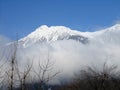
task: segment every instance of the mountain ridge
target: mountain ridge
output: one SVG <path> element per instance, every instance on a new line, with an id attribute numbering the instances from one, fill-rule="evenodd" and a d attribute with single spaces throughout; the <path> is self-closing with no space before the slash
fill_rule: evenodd
<path id="1" fill-rule="evenodd" d="M 83 32 L 75 30 L 71 30 L 70 28 L 63 26 L 52 26 L 48 27 L 47 25 L 43 25 L 38 28 L 34 31 L 25 37 L 19 40 L 20 43 L 24 45 L 22 46 L 29 46 L 29 44 L 33 44 L 37 42 L 37 43 L 40 42 L 40 43 L 45 42 L 49 43 L 52 42 L 60 40 L 75 40 L 80 42 L 84 44 L 88 43 L 90 39 L 99 39 L 97 38 L 104 40 L 104 39 L 108 40 L 110 40 L 108 39 L 113 37 L 113 40 L 120 36 L 120 24 L 115 24 L 117 25 L 114 25 L 111 27 L 97 31 L 93 32 Z M 111 35 L 113 34 L 114 36 Z"/>

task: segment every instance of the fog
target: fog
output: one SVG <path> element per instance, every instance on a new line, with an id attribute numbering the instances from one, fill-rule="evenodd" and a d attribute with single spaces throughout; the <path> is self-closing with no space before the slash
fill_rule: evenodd
<path id="1" fill-rule="evenodd" d="M 118 44 L 119 45 L 112 43 L 106 43 L 102 44 L 98 42 L 100 41 L 92 41 L 87 44 L 83 44 L 79 42 L 72 40 L 64 40 L 60 41 L 56 41 L 50 44 L 46 43 L 38 44 L 30 46 L 31 47 L 24 48 L 19 52 L 20 54 L 18 55 L 20 59 L 21 57 L 23 58 L 19 60 L 21 61 L 19 62 L 23 64 L 22 65 L 29 63 L 27 62 L 31 63 L 33 60 L 33 67 L 37 70 L 38 65 L 39 61 L 44 64 L 45 61 L 46 63 L 46 60 L 50 59 L 51 62 L 54 62 L 53 68 L 52 72 L 54 73 L 58 71 L 60 72 L 56 79 L 51 80 L 52 83 L 61 83 L 58 81 L 64 80 L 69 81 L 71 77 L 72 78 L 74 74 L 79 72 L 80 70 L 84 69 L 88 66 L 94 67 L 101 70 L 103 69 L 103 64 L 106 63 L 107 63 L 108 66 L 115 65 L 119 66 L 120 62 L 120 45 Z M 95 43 L 92 43 L 93 42 Z"/>
<path id="2" fill-rule="evenodd" d="M 48 59 L 49 59 L 52 64 L 52 70 L 49 72 L 47 73 L 52 74 L 58 72 L 60 73 L 48 83 L 53 84 L 60 84 L 60 82 L 64 81 L 68 81 L 73 77 L 75 73 L 77 73 L 81 70 L 86 68 L 88 66 L 94 67 L 98 69 L 102 70 L 104 62 L 105 64 L 106 62 L 108 66 L 115 65 L 119 66 L 118 67 L 119 70 L 120 68 L 120 45 L 119 41 L 120 41 L 119 37 L 120 33 L 117 32 L 117 34 L 113 33 L 109 33 L 104 35 L 97 36 L 97 37 L 87 39 L 90 41 L 86 44 L 84 44 L 80 42 L 73 40 L 62 40 L 56 41 L 49 43 L 46 42 L 42 43 L 32 44 L 31 46 L 25 47 L 25 48 L 18 45 L 17 50 L 17 61 L 21 70 L 24 70 L 25 68 L 28 64 L 33 66 L 32 69 L 33 71 L 33 69 L 37 71 L 39 67 L 39 64 L 45 64 Z M 2 61 L 5 61 L 10 53 L 12 52 L 14 48 L 8 47 L 10 45 L 8 44 L 4 44 L 9 40 L 4 37 L 0 37 L 0 55 L 1 57 L 4 56 L 4 60 L 2 57 Z M 5 64 L 7 68 L 8 66 L 9 68 L 9 64 Z M 3 49 L 3 46 L 6 46 L 7 48 Z M 2 53 L 5 51 L 6 51 L 6 53 Z M 38 80 L 37 78 L 34 80 Z M 34 76 L 33 72 L 32 75 Z"/>

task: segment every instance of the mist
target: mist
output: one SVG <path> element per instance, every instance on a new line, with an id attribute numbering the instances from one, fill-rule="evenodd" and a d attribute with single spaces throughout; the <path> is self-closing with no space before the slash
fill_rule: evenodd
<path id="1" fill-rule="evenodd" d="M 51 80 L 50 82 L 56 84 L 56 83 L 58 84 L 63 80 L 69 81 L 74 75 L 76 73 L 83 69 L 84 69 L 89 66 L 94 67 L 100 70 L 104 69 L 103 68 L 103 64 L 106 63 L 107 63 L 108 66 L 115 65 L 119 66 L 120 62 L 120 46 L 119 44 L 109 43 L 108 42 L 103 44 L 102 44 L 98 41 L 92 41 L 88 44 L 83 44 L 79 42 L 72 40 L 63 40 L 59 41 L 56 41 L 52 43 L 48 44 L 49 43 L 35 44 L 29 47 L 25 48 L 19 52 L 20 54 L 19 58 L 22 58 L 20 62 L 23 65 L 27 64 L 29 62 L 30 64 L 33 60 L 33 66 L 37 71 L 38 66 L 38 62 L 44 63 L 47 59 L 50 59 L 51 62 L 54 62 L 53 68 L 52 72 L 54 73 L 58 71 L 60 71 L 59 75 L 57 75 L 57 78 Z M 120 69 L 120 67 L 117 68 Z"/>
<path id="2" fill-rule="evenodd" d="M 70 80 L 74 75 L 76 73 L 83 69 L 84 69 L 88 66 L 94 67 L 100 70 L 104 69 L 103 68 L 103 64 L 105 63 L 109 66 L 113 65 L 117 65 L 119 70 L 120 68 L 120 46 L 120 42 L 119 38 L 120 34 L 119 32 L 110 33 L 112 32 L 96 36 L 93 38 L 89 38 L 89 43 L 85 44 L 82 43 L 78 41 L 72 40 L 60 40 L 49 43 L 46 42 L 33 44 L 27 47 L 22 47 L 19 45 L 18 44 L 17 53 L 17 61 L 22 72 L 28 64 L 33 66 L 33 69 L 37 71 L 39 66 L 39 62 L 41 64 L 47 63 L 45 62 L 49 59 L 53 64 L 52 67 L 52 71 L 48 72 L 50 74 L 51 72 L 51 74 L 59 71 L 60 73 L 54 78 L 50 81 L 48 82 L 51 84 L 60 84 L 62 80 L 63 81 L 66 82 Z M 11 54 L 11 49 L 8 50 L 8 46 L 10 45 L 5 43 L 8 43 L 8 39 L 7 39 L 4 37 L 0 37 L 0 50 L 1 48 L 0 54 L 2 55 L 4 50 L 6 51 L 6 49 L 3 50 L 2 46 L 4 46 L 6 45 L 7 49 L 7 53 L 4 53 L 4 56 L 9 55 L 10 52 Z M 36 82 L 38 79 L 39 78 L 35 78 Z M 34 73 L 32 73 L 32 74 L 34 78 Z M 10 65 L 7 64 L 5 65 L 8 65 L 7 67 Z M 3 59 L 6 60 L 6 58 Z M 10 46 L 9 48 L 11 48 Z"/>

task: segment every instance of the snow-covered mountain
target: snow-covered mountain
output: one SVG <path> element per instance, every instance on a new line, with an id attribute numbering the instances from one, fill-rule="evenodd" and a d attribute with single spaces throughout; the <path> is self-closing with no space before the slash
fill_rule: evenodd
<path id="1" fill-rule="evenodd" d="M 86 36 L 82 36 L 81 32 L 69 29 L 69 28 L 62 26 L 53 26 L 49 27 L 45 25 L 42 26 L 38 28 L 33 32 L 27 36 L 19 40 L 20 43 L 24 45 L 22 46 L 28 46 L 35 43 L 39 43 L 48 42 L 48 43 L 59 40 L 75 40 L 85 44 L 86 43 L 88 42 L 88 38 Z"/>
<path id="2" fill-rule="evenodd" d="M 53 26 L 49 27 L 45 25 L 43 25 L 38 28 L 33 32 L 27 36 L 19 40 L 19 43 L 23 45 L 24 47 L 29 46 L 36 43 L 41 43 L 45 42 L 49 43 L 60 40 L 74 40 L 84 44 L 89 43 L 90 40 L 95 40 L 102 43 L 109 42 L 115 42 L 120 43 L 120 24 L 117 24 L 113 26 L 112 27 L 97 31 L 93 32 L 82 32 L 75 30 L 71 30 L 70 28 L 62 26 Z"/>
<path id="3" fill-rule="evenodd" d="M 61 79 L 53 79 L 53 83 L 59 83 L 59 81 L 57 80 L 64 80 L 64 78 L 70 79 L 69 78 L 73 77 L 74 73 L 78 72 L 79 71 L 85 67 L 90 65 L 94 66 L 95 64 L 96 68 L 103 70 L 102 67 L 105 62 L 107 62 L 108 65 L 117 65 L 119 69 L 120 67 L 120 24 L 113 25 L 115 26 L 93 32 L 81 32 L 76 30 L 72 30 L 69 28 L 62 26 L 53 26 L 49 27 L 45 25 L 42 26 L 37 29 L 33 32 L 27 36 L 19 40 L 17 46 L 19 43 L 21 47 L 19 48 L 17 48 L 17 59 L 20 65 L 22 70 L 23 70 L 26 65 L 33 63 L 33 67 L 36 71 L 38 69 L 39 65 L 40 62 L 44 64 L 48 59 L 54 63 L 55 62 L 53 69 L 56 69 L 52 72 L 61 71 L 60 75 L 58 76 Z M 2 48 L 4 47 L 0 47 L 0 55 L 1 57 L 3 55 L 2 50 L 4 53 L 6 49 L 5 57 L 10 55 L 14 54 L 14 50 L 15 46 L 10 43 L 6 45 L 5 49 Z M 9 46 L 9 45 L 11 45 L 10 49 Z"/>

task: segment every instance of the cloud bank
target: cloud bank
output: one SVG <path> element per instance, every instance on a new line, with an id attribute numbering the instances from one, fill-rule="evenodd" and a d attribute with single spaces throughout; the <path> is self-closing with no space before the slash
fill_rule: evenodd
<path id="1" fill-rule="evenodd" d="M 19 47 L 18 46 L 17 58 L 19 65 L 21 68 L 22 71 L 28 63 L 33 63 L 33 67 L 36 71 L 37 70 L 39 66 L 39 61 L 42 65 L 43 64 L 47 61 L 46 60 L 50 59 L 50 61 L 54 63 L 52 67 L 53 67 L 51 73 L 56 73 L 54 72 L 60 71 L 60 73 L 55 78 L 50 81 L 50 83 L 55 84 L 53 83 L 59 84 L 61 80 L 66 81 L 70 80 L 70 78 L 72 78 L 74 74 L 78 72 L 82 69 L 86 68 L 86 66 L 93 66 L 101 70 L 103 65 L 106 61 L 109 66 L 112 65 L 117 65 L 119 70 L 120 68 L 120 37 L 119 39 L 120 33 L 120 28 L 115 28 L 115 30 L 110 32 L 106 31 L 103 33 L 94 37 L 89 39 L 89 43 L 87 44 L 83 44 L 77 41 L 71 40 L 63 40 L 55 41 L 51 43 L 37 43 L 25 48 Z M 3 41 L 5 40 L 3 39 L 2 39 Z M 3 45 L 2 43 L 1 45 Z"/>

